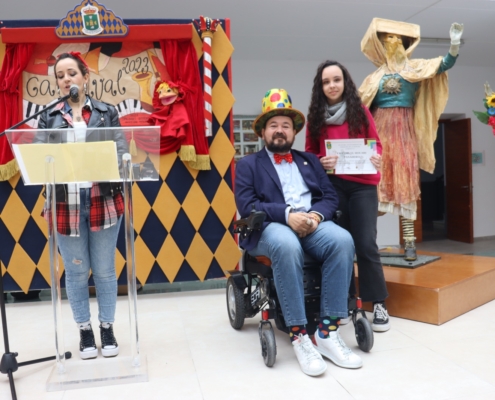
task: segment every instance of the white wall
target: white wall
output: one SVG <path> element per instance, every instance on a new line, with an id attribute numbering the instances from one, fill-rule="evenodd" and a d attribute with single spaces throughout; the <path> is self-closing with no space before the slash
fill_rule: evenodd
<path id="1" fill-rule="evenodd" d="M 445 112 L 449 114 L 463 114 L 472 121 L 472 152 L 484 151 L 485 165 L 473 165 L 473 195 L 474 237 L 494 236 L 495 230 L 495 139 L 490 127 L 479 122 L 471 110 L 483 111 L 484 85 L 485 81 L 490 80 L 495 90 L 495 77 L 493 68 L 455 66 L 449 73 L 449 99 Z M 233 60 L 233 91 L 237 101 L 234 107 L 234 114 L 260 114 L 262 97 L 268 89 L 278 87 L 286 89 L 292 98 L 294 107 L 307 114 L 310 98 L 312 83 L 318 62 L 293 61 Z M 399 223 L 397 217 L 389 215 L 378 218 L 378 242 L 379 246 L 399 244 Z M 365 77 L 375 69 L 367 60 L 361 63 L 347 63 L 343 60 L 339 60 L 347 67 L 358 87 Z M 295 148 L 304 150 L 304 130 L 296 138 Z"/>

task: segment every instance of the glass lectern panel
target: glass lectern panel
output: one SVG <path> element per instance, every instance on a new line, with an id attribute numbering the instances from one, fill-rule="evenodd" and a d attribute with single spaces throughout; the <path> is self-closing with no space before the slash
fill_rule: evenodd
<path id="1" fill-rule="evenodd" d="M 55 330 L 55 339 L 56 361 L 46 385 L 48 391 L 62 390 L 136 382 L 144 382 L 148 380 L 146 356 L 140 353 L 139 345 L 136 278 L 132 194 L 132 181 L 153 181 L 159 179 L 160 127 L 125 127 L 74 129 L 28 130 L 17 130 L 7 131 L 7 137 L 17 161 L 25 185 L 46 184 L 46 201 L 45 206 L 51 222 L 47 224 L 50 262 L 52 302 Z M 58 262 L 57 221 L 55 188 L 57 184 L 70 184 L 109 181 L 122 182 L 124 205 L 124 217 L 129 309 L 130 355 L 123 354 L 113 361 L 97 362 L 91 363 L 87 361 L 77 362 L 74 358 L 70 359 L 65 350 L 62 315 L 60 280 L 61 270 Z"/>
<path id="2" fill-rule="evenodd" d="M 114 127 L 76 129 L 72 128 L 60 129 L 35 129 L 13 130 L 6 132 L 8 140 L 15 156 L 25 185 L 37 185 L 46 183 L 45 171 L 39 166 L 44 164 L 47 157 L 51 157 L 54 161 L 55 174 L 55 183 L 115 182 L 123 180 L 123 169 L 122 156 L 127 153 L 131 155 L 131 174 L 130 179 L 134 181 L 141 181 L 158 180 L 159 173 L 160 128 L 154 126 L 144 127 Z"/>

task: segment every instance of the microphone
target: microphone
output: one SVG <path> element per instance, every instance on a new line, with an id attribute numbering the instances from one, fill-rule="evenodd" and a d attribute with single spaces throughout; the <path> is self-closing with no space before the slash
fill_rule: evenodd
<path id="1" fill-rule="evenodd" d="M 71 100 L 75 102 L 78 102 L 79 100 L 79 89 L 77 85 L 74 84 L 70 86 L 70 90 L 69 95 Z"/>

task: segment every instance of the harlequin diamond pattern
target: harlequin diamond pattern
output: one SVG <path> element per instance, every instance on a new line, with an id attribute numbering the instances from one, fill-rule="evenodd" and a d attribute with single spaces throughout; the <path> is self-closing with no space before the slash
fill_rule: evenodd
<path id="1" fill-rule="evenodd" d="M 204 280 L 204 279 L 213 259 L 213 255 L 211 251 L 201 236 L 197 233 L 196 233 L 186 256 L 186 260 L 194 271 L 200 280 Z"/>
<path id="2" fill-rule="evenodd" d="M 236 265 L 240 258 L 241 253 L 236 243 L 231 240 L 231 236 L 228 231 L 223 238 L 214 255 L 221 268 L 225 271 L 235 269 Z"/>
<path id="3" fill-rule="evenodd" d="M 214 138 L 210 147 L 210 157 L 216 168 L 223 177 L 227 171 L 230 167 L 232 158 L 235 154 L 235 150 L 232 145 L 230 139 L 222 128 L 220 128 L 217 135 Z"/>
<path id="4" fill-rule="evenodd" d="M 133 209 L 136 274 L 140 283 L 149 283 L 200 280 L 224 277 L 223 271 L 235 268 L 239 258 L 239 250 L 230 230 L 235 211 L 235 206 L 232 188 L 232 160 L 235 152 L 231 143 L 229 118 L 234 100 L 229 88 L 230 76 L 226 67 L 233 49 L 223 29 L 215 33 L 213 44 L 213 63 L 218 71 L 213 80 L 214 93 L 213 110 L 215 122 L 213 136 L 210 140 L 211 171 L 193 170 L 174 153 L 160 156 L 159 174 L 161 179 L 157 182 L 143 182 L 133 185 Z M 0 182 L 0 263 L 3 271 L 8 277 L 5 282 L 23 290 L 45 288 L 39 286 L 42 278 L 50 285 L 50 272 L 46 222 L 40 215 L 44 204 L 40 186 L 25 186 L 18 175 L 6 182 Z M 116 269 L 120 282 L 125 282 L 125 244 L 122 223 L 116 255 Z M 81 28 L 74 15 L 72 21 L 67 21 L 66 34 L 72 34 Z M 193 40 L 199 59 L 202 55 L 201 40 L 196 32 Z M 117 26 L 102 13 L 105 26 Z M 33 277 L 37 275 L 37 287 L 33 285 Z M 63 265 L 60 255 L 58 259 L 63 274 Z M 5 290 L 14 290 L 6 285 Z"/>
<path id="5" fill-rule="evenodd" d="M 173 282 L 184 260 L 184 256 L 175 242 L 172 235 L 168 235 L 164 242 L 162 247 L 157 257 L 157 261 L 163 271 L 170 282 Z"/>
<path id="6" fill-rule="evenodd" d="M 12 257 L 12 260 L 18 261 L 10 265 L 9 263 L 8 273 L 24 292 L 27 292 L 36 269 L 36 265 L 23 248 L 18 244 L 16 244 Z"/>
<path id="7" fill-rule="evenodd" d="M 221 75 L 213 85 L 212 92 L 212 107 L 213 113 L 217 119 L 220 125 L 222 125 L 229 114 L 230 113 L 235 102 L 235 99 L 230 90 L 227 84 Z"/>
<path id="8" fill-rule="evenodd" d="M 55 29 L 57 36 L 65 39 L 74 38 L 89 38 L 81 31 L 84 27 L 82 21 L 81 8 L 87 4 L 80 5 L 74 10 L 68 13 L 67 17 L 61 20 L 59 26 Z M 111 11 L 107 10 L 101 4 L 99 9 L 100 25 L 103 30 L 98 36 L 100 37 L 119 36 L 125 36 L 128 31 L 128 27 L 123 23 L 122 19 L 114 15 Z M 92 5 L 96 6 L 94 3 Z"/>
<path id="9" fill-rule="evenodd" d="M 17 193 L 13 191 L 2 213 L 2 218 L 7 228 L 17 242 L 20 238 L 25 226 L 28 221 L 29 217 L 29 213 L 22 202 Z"/>
<path id="10" fill-rule="evenodd" d="M 227 65 L 234 51 L 234 48 L 221 25 L 218 25 L 217 31 L 214 33 L 212 45 L 212 60 L 217 70 L 221 73 Z"/>
<path id="11" fill-rule="evenodd" d="M 142 193 L 138 185 L 133 185 L 133 193 L 132 191 L 134 205 L 135 205 L 133 212 L 133 216 L 134 228 L 138 234 L 141 230 L 146 221 L 151 210 L 151 206 L 146 199 Z M 139 207 L 135 206 L 139 203 Z"/>
<path id="12" fill-rule="evenodd" d="M 155 207 L 154 209 L 157 216 L 167 231 L 171 230 L 174 224 L 179 211 L 181 209 L 181 205 L 176 198 L 173 193 L 167 185 L 161 185 L 161 188 L 156 200 L 156 204 L 166 205 L 163 207 Z"/>
<path id="13" fill-rule="evenodd" d="M 196 230 L 200 227 L 201 223 L 205 216 L 210 206 L 210 205 L 197 182 L 194 182 L 187 196 L 182 205 L 183 209 Z"/>

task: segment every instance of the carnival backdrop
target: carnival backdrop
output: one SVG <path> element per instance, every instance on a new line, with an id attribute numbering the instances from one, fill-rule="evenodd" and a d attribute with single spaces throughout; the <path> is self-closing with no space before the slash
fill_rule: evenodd
<path id="1" fill-rule="evenodd" d="M 232 221 L 236 211 L 233 193 L 232 107 L 235 101 L 231 91 L 231 75 L 230 58 L 234 50 L 230 40 L 230 20 L 215 20 L 215 31 L 211 33 L 211 58 L 204 59 L 200 20 L 122 20 L 98 3 L 86 0 L 67 14 L 66 19 L 50 21 L 2 21 L 0 33 L 0 57 L 3 61 L 0 77 L 8 77 L 0 86 L 0 131 L 35 113 L 57 97 L 53 67 L 57 55 L 66 51 L 79 51 L 90 67 L 91 77 L 88 92 L 92 97 L 116 105 L 123 126 L 150 125 L 150 115 L 156 111 L 153 101 L 156 83 L 169 80 L 179 84 L 184 92 L 187 111 L 192 129 L 188 153 L 178 146 L 172 151 L 160 151 L 159 182 L 140 182 L 133 185 L 136 273 L 140 284 L 149 283 L 200 280 L 223 277 L 223 271 L 234 268 L 239 258 L 239 251 L 232 233 Z M 46 288 L 50 283 L 50 274 L 46 222 L 41 216 L 44 200 L 41 186 L 25 186 L 18 172 L 12 169 L 12 157 L 4 136 L 0 141 L 0 168 L 4 167 L 0 184 L 0 262 L 6 290 L 23 290 Z M 102 37 L 94 36 L 82 38 L 78 35 L 85 25 L 76 23 L 82 7 L 88 5 L 99 8 Z M 124 234 L 122 229 L 117 246 L 116 266 L 120 284 L 126 282 Z M 206 136 L 205 109 L 208 110 L 208 99 L 211 103 L 211 136 Z M 119 37 L 103 36 L 117 27 L 126 33 Z M 208 82 L 211 74 L 211 92 L 204 96 L 203 85 Z M 33 119 L 25 127 L 37 128 L 37 120 Z M 211 69 L 211 73 L 207 70 L 205 80 L 204 65 Z M 57 28 L 62 37 L 53 34 Z"/>

